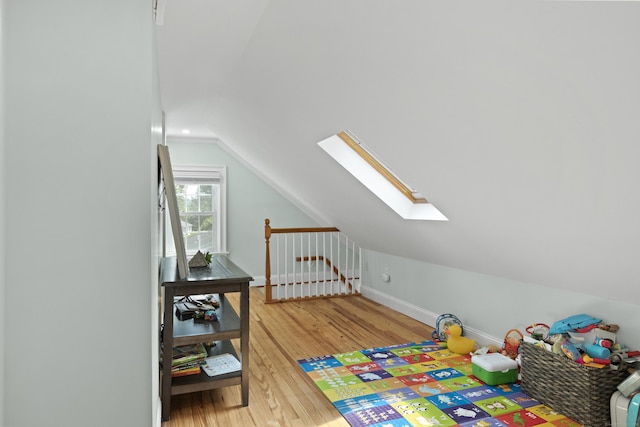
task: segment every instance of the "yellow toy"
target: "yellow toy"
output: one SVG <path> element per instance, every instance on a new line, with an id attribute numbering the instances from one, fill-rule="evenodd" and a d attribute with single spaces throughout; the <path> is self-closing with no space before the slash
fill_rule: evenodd
<path id="1" fill-rule="evenodd" d="M 455 324 L 448 327 L 446 331 L 448 336 L 447 343 L 447 348 L 451 351 L 458 354 L 468 354 L 474 351 L 475 347 L 475 340 L 474 340 L 461 336 L 462 330 L 460 326 Z"/>

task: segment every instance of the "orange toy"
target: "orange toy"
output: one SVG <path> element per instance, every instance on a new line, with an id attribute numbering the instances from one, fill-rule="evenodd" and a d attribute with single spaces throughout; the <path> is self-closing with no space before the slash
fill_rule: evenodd
<path id="1" fill-rule="evenodd" d="M 503 346 L 501 350 L 502 354 L 511 358 L 511 359 L 515 359 L 518 355 L 520 343 L 523 338 L 523 334 L 519 330 L 515 329 L 510 329 L 505 335 Z"/>

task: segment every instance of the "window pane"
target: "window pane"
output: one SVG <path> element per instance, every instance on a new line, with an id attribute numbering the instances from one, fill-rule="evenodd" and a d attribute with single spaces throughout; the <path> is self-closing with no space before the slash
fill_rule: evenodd
<path id="1" fill-rule="evenodd" d="M 211 186 L 201 186 L 201 189 L 205 189 L 209 192 L 201 191 L 199 195 L 200 211 L 203 212 L 209 212 L 213 211 L 212 197 Z"/>
<path id="2" fill-rule="evenodd" d="M 185 192 L 185 186 L 180 184 L 176 184 L 176 193 L 178 208 L 179 212 L 184 212 L 185 208 L 185 199 L 186 201 Z"/>
<path id="3" fill-rule="evenodd" d="M 187 237 L 195 232 L 199 232 L 198 220 L 198 216 L 194 215 L 181 215 L 182 223 L 182 228 L 183 234 Z"/>
<path id="4" fill-rule="evenodd" d="M 224 181 L 225 169 L 210 169 L 201 171 L 187 166 L 184 170 L 174 167 L 174 176 L 182 229 L 187 256 L 191 257 L 199 250 L 203 252 L 219 253 L 225 251 L 225 230 L 222 221 L 224 217 L 225 195 Z M 169 228 L 166 234 L 167 241 L 166 250 L 167 256 L 175 255 L 175 247 L 172 241 L 172 235 Z"/>
<path id="5" fill-rule="evenodd" d="M 200 228 L 201 231 L 213 231 L 213 216 L 209 215 L 201 217 Z"/>
<path id="6" fill-rule="evenodd" d="M 199 190 L 199 185 L 185 185 L 185 192 L 186 204 L 184 212 L 199 212 L 199 204 L 198 200 Z"/>
<path id="7" fill-rule="evenodd" d="M 215 252 L 219 249 L 214 245 L 213 233 L 210 229 L 210 231 L 195 231 L 185 236 L 185 245 L 188 253 L 192 253 L 194 254 L 199 250 L 204 253 L 209 252 Z"/>
<path id="8" fill-rule="evenodd" d="M 188 254 L 195 254 L 199 249 L 202 253 L 211 252 L 213 253 L 219 250 L 216 239 L 214 237 L 213 219 L 211 214 L 205 214 L 201 215 L 181 215 L 181 221 L 185 242 L 186 250 Z"/>

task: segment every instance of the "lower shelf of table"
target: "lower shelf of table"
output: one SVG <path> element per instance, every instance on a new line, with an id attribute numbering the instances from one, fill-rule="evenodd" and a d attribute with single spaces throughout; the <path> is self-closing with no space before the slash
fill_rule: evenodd
<path id="1" fill-rule="evenodd" d="M 231 385 L 237 385 L 241 384 L 242 378 L 242 370 L 215 376 L 210 376 L 201 371 L 199 374 L 190 375 L 179 377 L 171 377 L 171 394 L 175 395 L 200 391 L 224 387 Z M 212 356 L 226 353 L 230 353 L 240 360 L 237 355 L 235 349 L 230 341 L 227 340 L 223 341 L 215 341 L 216 345 L 208 349 L 209 356 Z"/>

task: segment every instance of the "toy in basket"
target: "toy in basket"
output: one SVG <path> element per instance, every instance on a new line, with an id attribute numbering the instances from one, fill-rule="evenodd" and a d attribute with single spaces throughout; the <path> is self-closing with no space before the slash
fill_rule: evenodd
<path id="1" fill-rule="evenodd" d="M 532 338 L 539 341 L 544 340 L 549 336 L 550 327 L 543 323 L 535 323 L 528 326 L 525 330 Z"/>
<path id="2" fill-rule="evenodd" d="M 448 337 L 446 331 L 451 325 L 459 325 L 461 329 L 461 335 L 463 332 L 463 326 L 461 321 L 454 315 L 450 313 L 446 313 L 441 315 L 436 319 L 434 332 L 432 332 L 432 339 L 438 341 L 447 341 Z"/>
<path id="3" fill-rule="evenodd" d="M 519 353 L 519 349 L 522 339 L 524 338 L 522 333 L 516 329 L 511 329 L 506 332 L 503 345 L 500 353 L 512 359 L 516 359 Z"/>

